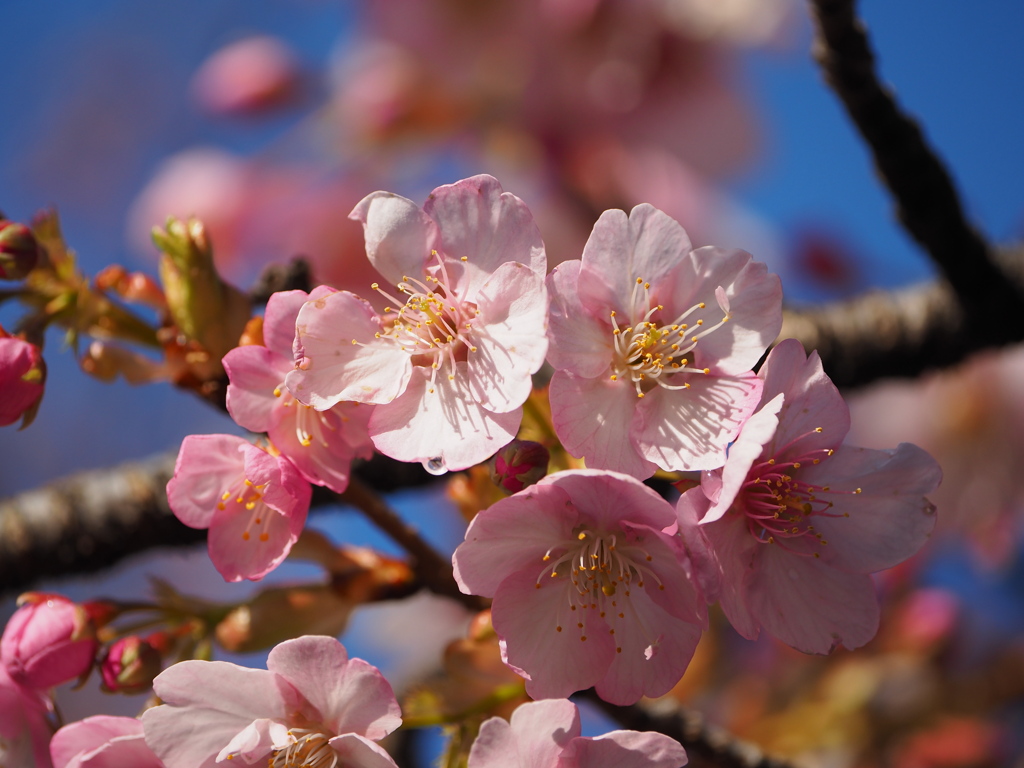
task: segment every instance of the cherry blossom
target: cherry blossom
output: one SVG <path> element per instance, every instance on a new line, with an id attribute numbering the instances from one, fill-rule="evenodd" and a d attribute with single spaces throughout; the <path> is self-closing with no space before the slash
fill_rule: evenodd
<path id="1" fill-rule="evenodd" d="M 169 506 L 180 521 L 193 528 L 209 528 L 208 543 L 210 559 L 226 581 L 262 578 L 285 558 L 304 527 L 311 496 L 310 486 L 287 458 L 273 455 L 239 437 L 228 435 L 191 435 L 183 441 L 173 475 L 167 486 Z"/>
<path id="2" fill-rule="evenodd" d="M 582 737 L 578 708 L 570 701 L 563 699 L 530 702 L 519 706 L 513 713 L 509 722 L 497 716 L 484 722 L 471 749 L 468 760 L 468 768 L 679 768 L 687 763 L 687 756 L 682 746 L 668 736 L 658 733 L 642 733 L 634 731 L 614 731 L 595 738 Z"/>
<path id="3" fill-rule="evenodd" d="M 292 346 L 295 334 L 295 321 L 301 307 L 307 299 L 316 299 L 334 290 L 321 285 L 310 294 L 298 290 L 274 293 L 268 301 L 263 326 L 265 346 L 251 345 L 234 348 L 222 360 L 230 381 L 227 392 L 227 409 L 239 425 L 255 432 L 266 432 L 276 448 L 289 458 L 305 479 L 315 484 L 324 485 L 339 493 L 347 488 L 353 458 L 369 458 L 374 450 L 366 430 L 372 406 L 343 401 L 326 410 L 318 411 L 296 400 L 283 382 L 293 367 Z"/>
<path id="4" fill-rule="evenodd" d="M 824 373 L 816 352 L 807 357 L 798 341 L 787 339 L 774 348 L 758 375 L 764 380 L 763 406 L 744 426 L 723 468 L 705 474 L 701 487 L 688 490 L 680 499 L 677 510 L 684 525 L 701 520 L 700 528 L 716 553 L 722 574 L 721 605 L 738 633 L 753 640 L 762 628 L 800 651 L 825 654 L 840 643 L 848 649 L 866 644 L 877 632 L 879 608 L 870 573 L 891 567 L 913 555 L 926 541 L 935 524 L 935 507 L 923 496 L 937 488 L 942 474 L 932 457 L 910 443 L 887 451 L 859 448 L 841 444 L 849 429 L 849 412 L 838 391 Z"/>
<path id="5" fill-rule="evenodd" d="M 682 676 L 698 640 L 705 617 L 703 600 L 682 541 L 676 534 L 676 517 L 671 505 L 631 476 L 599 470 L 573 470 L 554 474 L 476 515 L 454 556 L 455 576 L 462 592 L 493 597 L 493 626 L 500 637 L 504 661 L 526 678 L 526 690 L 533 698 L 560 698 L 593 685 L 601 698 L 616 704 L 632 704 L 642 696 L 664 695 Z"/>
<path id="6" fill-rule="evenodd" d="M 547 296 L 543 278 L 546 262 L 542 240 L 527 207 L 490 176 L 478 176 L 435 189 L 422 210 L 406 198 L 380 191 L 367 196 L 350 215 L 364 225 L 367 254 L 374 267 L 397 288 L 392 292 L 373 284 L 391 303 L 380 318 L 366 301 L 346 292 L 331 293 L 305 303 L 297 318 L 296 368 L 285 381 L 299 401 L 324 411 L 345 399 L 377 405 L 369 419 L 369 433 L 378 451 L 401 461 L 420 461 L 433 472 L 465 468 L 485 459 L 514 437 L 521 420 L 521 406 L 532 389 L 531 374 L 541 367 L 547 347 L 546 329 Z"/>
<path id="7" fill-rule="evenodd" d="M 642 478 L 652 475 L 657 466 L 667 470 L 712 469 L 725 463 L 726 447 L 758 404 L 762 383 L 750 370 L 781 328 L 781 287 L 778 279 L 744 252 L 705 247 L 693 251 L 685 231 L 673 219 L 645 203 L 627 214 L 618 210 L 607 211 L 598 219 L 581 260 L 562 263 L 547 278 L 551 295 L 549 362 L 557 369 L 549 388 L 553 423 L 564 446 L 574 455 L 585 456 L 589 466 L 611 469 Z"/>
<path id="8" fill-rule="evenodd" d="M 154 680 L 154 691 L 165 703 L 142 714 L 146 742 L 169 768 L 212 768 L 228 760 L 247 765 L 262 763 L 274 768 L 310 766 L 361 768 L 395 768 L 395 762 L 375 742 L 401 725 L 400 710 L 391 688 L 377 668 L 360 659 L 350 659 L 344 647 L 332 637 L 306 636 L 283 642 L 270 651 L 266 670 L 245 668 L 227 662 L 185 661 L 171 666 Z"/>
<path id="9" fill-rule="evenodd" d="M 144 739 L 142 722 L 136 718 L 99 715 L 66 725 L 54 734 L 49 746 L 54 768 L 164 768 L 164 764 L 147 745 Z"/>
<path id="10" fill-rule="evenodd" d="M 0 664 L 0 764 L 6 768 L 51 768 L 48 746 L 53 730 L 49 718 L 53 706 L 48 696 L 39 690 L 18 683 L 9 676 L 5 667 Z"/>

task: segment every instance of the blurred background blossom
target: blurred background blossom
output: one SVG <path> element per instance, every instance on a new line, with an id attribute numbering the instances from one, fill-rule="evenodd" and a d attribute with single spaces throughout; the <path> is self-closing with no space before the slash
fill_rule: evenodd
<path id="1" fill-rule="evenodd" d="M 304 255 L 318 280 L 364 294 L 377 277 L 364 257 L 360 227 L 346 215 L 367 192 L 389 188 L 420 202 L 434 186 L 476 173 L 492 173 L 532 208 L 553 263 L 577 257 L 600 211 L 648 201 L 681 221 L 696 244 L 745 248 L 782 275 L 788 302 L 818 301 L 927 278 L 931 269 L 896 226 L 861 145 L 810 61 L 806 7 L 797 0 L 256 0 L 57 3 L 9 3 L 7 38 L 0 55 L 10 97 L 0 132 L 0 210 L 17 221 L 52 203 L 88 274 L 114 263 L 153 273 L 157 255 L 148 233 L 170 215 L 204 220 L 222 273 L 244 289 L 266 264 Z M 932 453 L 944 468 L 937 533 L 919 557 L 878 577 L 884 612 L 880 636 L 860 651 L 807 657 L 768 639 L 742 641 L 718 613 L 674 696 L 742 737 L 807 766 L 902 766 L 948 768 L 1010 764 L 1024 753 L 1024 355 L 1013 349 L 979 356 L 954 370 L 910 382 L 884 382 L 852 396 L 853 444 L 880 448 L 913 441 Z M 996 241 L 1020 237 L 1024 151 L 1017 134 L 1024 113 L 1024 52 L 1018 41 L 1024 10 L 991 1 L 948 3 L 941 9 L 864 0 L 862 6 L 884 73 L 950 163 L 975 221 Z M 237 431 L 227 417 L 168 387 L 134 388 L 81 375 L 74 356 L 54 333 L 47 341 L 47 393 L 34 426 L 0 439 L 0 494 L 7 496 L 72 472 L 176 448 L 186 434 Z M 469 616 L 422 596 L 355 609 L 344 639 L 356 653 L 382 665 L 399 687 L 415 686 L 439 671 L 442 648 L 463 638 Z M 136 559 L 104 577 L 42 585 L 84 599 L 101 594 L 138 596 L 140 575 L 154 571 L 185 592 L 238 601 L 250 586 L 224 585 L 201 552 Z M 461 520 L 441 487 L 391 500 L 449 553 L 461 538 Z M 313 520 L 332 540 L 388 550 L 392 546 L 356 516 L 336 510 Z M 101 712 L 133 714 L 139 700 L 102 698 L 91 687 L 59 694 L 68 719 Z M 308 565 L 289 565 L 273 576 L 282 583 L 314 577 Z M 11 326 L 10 309 L 1 305 L 0 323 Z"/>

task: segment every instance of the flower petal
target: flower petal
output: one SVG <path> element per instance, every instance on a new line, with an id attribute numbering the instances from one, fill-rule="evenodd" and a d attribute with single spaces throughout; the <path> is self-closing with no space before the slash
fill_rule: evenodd
<path id="1" fill-rule="evenodd" d="M 577 691 L 591 687 L 603 677 L 615 653 L 615 647 L 606 623 L 596 613 L 576 610 L 567 591 L 572 588 L 567 576 L 553 578 L 539 568 L 535 571 L 520 571 L 505 579 L 496 591 L 492 609 L 492 619 L 495 630 L 503 641 L 503 659 L 527 679 L 526 690 L 532 698 L 564 698 Z"/>
<path id="2" fill-rule="evenodd" d="M 834 448 L 841 444 L 850 428 L 849 410 L 839 391 L 824 372 L 817 352 L 806 355 L 800 342 L 794 339 L 785 339 L 772 349 L 758 375 L 766 382 L 761 401 L 765 402 L 781 393 L 785 394 L 785 403 L 779 413 L 779 428 L 766 449 L 766 455 L 778 459 L 797 458 L 815 449 Z"/>
<path id="3" fill-rule="evenodd" d="M 595 224 L 584 250 L 578 285 L 580 300 L 594 315 L 601 316 L 613 310 L 628 315 L 633 303 L 632 299 L 638 278 L 657 288 L 681 263 L 692 247 L 686 231 L 672 217 L 645 203 L 635 206 L 628 216 L 621 210 L 606 210 Z"/>
<path id="4" fill-rule="evenodd" d="M 923 495 L 934 491 L 941 479 L 941 471 L 934 459 L 923 450 L 911 444 L 903 443 L 894 452 L 841 446 L 827 460 L 801 471 L 799 479 L 803 482 L 828 484 L 831 492 L 819 494 L 819 498 L 833 502 L 829 514 L 815 517 L 815 527 L 829 544 L 817 549 L 823 562 L 840 569 L 857 573 L 869 573 L 894 566 L 917 552 L 928 538 L 936 523 L 935 507 Z"/>
<path id="5" fill-rule="evenodd" d="M 267 670 L 249 669 L 225 662 L 185 661 L 172 665 L 154 680 L 154 692 L 166 703 L 146 711 L 142 718 L 147 743 L 169 768 L 212 768 L 220 751 L 239 733 L 256 720 L 267 717 L 284 721 L 290 711 L 301 709 L 301 699 L 290 684 Z"/>
<path id="6" fill-rule="evenodd" d="M 410 356 L 391 338 L 378 338 L 381 333 L 380 320 L 367 302 L 351 293 L 340 291 L 305 302 L 300 310 L 297 321 L 297 356 L 296 369 L 287 374 L 286 385 L 299 401 L 323 411 L 344 400 L 372 403 L 388 403 L 404 391 L 411 372 Z"/>
<path id="7" fill-rule="evenodd" d="M 802 652 L 823 654 L 828 653 L 840 644 L 850 650 L 860 647 L 872 639 L 877 631 L 879 620 L 879 607 L 871 577 L 864 575 L 847 573 L 830 567 L 813 558 L 787 552 L 777 545 L 759 545 L 760 549 L 754 568 L 747 573 L 744 588 L 749 609 L 769 633 Z"/>
<path id="8" fill-rule="evenodd" d="M 617 705 L 631 705 L 644 696 L 656 697 L 667 693 L 680 679 L 689 663 L 701 634 L 701 626 L 672 615 L 651 598 L 659 591 L 655 588 L 633 588 L 628 598 L 617 600 L 622 619 L 610 621 L 617 649 L 603 677 L 596 685 L 596 693 L 604 700 Z M 693 597 L 693 589 L 689 586 L 688 592 Z M 667 590 L 676 584 L 666 584 Z"/>
<path id="9" fill-rule="evenodd" d="M 582 738 L 574 739 L 565 757 L 574 758 L 574 764 L 588 768 L 681 768 L 688 760 L 685 750 L 678 742 L 663 734 L 631 731 L 614 731 L 592 739 Z"/>
<path id="10" fill-rule="evenodd" d="M 528 760 L 524 761 L 519 752 L 516 740 L 512 732 L 509 722 L 500 717 L 492 717 L 481 724 L 478 734 L 471 747 L 468 759 L 468 768 L 534 768 L 534 763 Z M 538 763 L 536 768 L 556 768 L 557 762 L 552 763 Z"/>
<path id="11" fill-rule="evenodd" d="M 507 412 L 521 406 L 532 390 L 531 374 L 537 371 L 544 362 L 548 344 L 546 329 L 548 308 L 544 276 L 514 262 L 507 262 L 499 267 L 480 289 L 477 298 L 478 317 L 474 320 L 472 337 L 476 350 L 467 354 L 468 391 L 481 406 L 493 412 Z"/>
<path id="12" fill-rule="evenodd" d="M 177 518 L 187 526 L 194 528 L 208 528 L 223 494 L 244 473 L 244 459 L 242 450 L 250 444 L 240 437 L 229 435 L 192 435 L 184 438 L 176 462 L 174 474 L 167 485 L 168 503 Z"/>
<path id="13" fill-rule="evenodd" d="M 723 376 L 695 374 L 687 378 L 691 388 L 674 391 L 655 386 L 637 406 L 640 417 L 633 425 L 632 438 L 645 458 L 666 470 L 677 471 L 712 469 L 725 464 L 727 445 L 736 438 L 743 424 L 757 407 L 763 384 L 753 373 L 745 375 Z"/>
<path id="14" fill-rule="evenodd" d="M 554 428 L 564 447 L 574 456 L 586 458 L 588 466 L 618 471 L 642 479 L 652 476 L 656 468 L 654 464 L 646 460 L 630 438 L 638 400 L 634 387 L 623 381 L 612 381 L 606 378 L 584 379 L 575 377 L 565 371 L 556 371 L 551 381 L 549 393 Z"/>
<path id="15" fill-rule="evenodd" d="M 441 367 L 435 379 L 432 393 L 428 374 L 421 368 L 415 369 L 404 393 L 393 402 L 375 407 L 369 422 L 369 433 L 378 451 L 399 461 L 418 462 L 431 461 L 437 468 L 448 471 L 463 469 L 483 461 L 513 439 L 521 421 L 522 411 L 518 408 L 507 413 L 492 413 L 470 400 L 462 384 L 466 376 L 465 363 L 459 363 L 454 382 L 448 379 L 447 367 Z"/>
<path id="16" fill-rule="evenodd" d="M 441 248 L 446 259 L 446 267 L 459 295 L 474 302 L 476 294 L 501 265 L 507 262 L 517 262 L 527 267 L 543 279 L 548 267 L 543 242 L 529 209 L 518 197 L 503 191 L 497 180 L 487 175 L 480 175 L 434 189 L 424 207 L 424 212 L 435 221 L 440 232 Z"/>
<path id="17" fill-rule="evenodd" d="M 589 526 L 599 529 L 617 530 L 625 517 L 631 525 L 644 525 L 659 531 L 673 524 L 677 520 L 672 506 L 653 490 L 631 476 L 604 470 L 584 469 L 556 473 L 543 478 L 538 485 L 542 487 L 553 486 L 563 490 L 575 508 L 585 510 Z"/>
<path id="18" fill-rule="evenodd" d="M 474 518 L 466 532 L 464 541 L 456 550 L 453 557 L 455 579 L 464 593 L 492 597 L 504 579 L 517 571 L 542 568 L 544 554 L 559 542 L 570 538 L 572 530 L 578 523 L 579 515 L 575 507 L 569 504 L 569 496 L 557 486 L 537 484 L 515 495 L 497 502 Z"/>
<path id="19" fill-rule="evenodd" d="M 228 412 L 238 425 L 254 432 L 266 432 L 272 420 L 271 413 L 281 398 L 274 394 L 292 368 L 291 357 L 284 357 L 265 347 L 256 344 L 233 349 L 224 356 L 222 362 L 229 378 L 226 400 Z"/>
<path id="20" fill-rule="evenodd" d="M 729 509 L 747 478 L 748 472 L 765 450 L 765 445 L 771 441 L 779 426 L 778 413 L 784 404 L 784 395 L 779 394 L 746 421 L 736 439 L 728 449 L 728 454 L 724 467 L 702 475 L 702 488 L 709 497 L 715 497 L 701 522 L 708 523 L 720 519 Z"/>
<path id="21" fill-rule="evenodd" d="M 679 263 L 679 267 L 672 273 L 671 288 L 659 296 L 668 316 L 674 316 L 703 301 L 709 309 L 720 304 L 715 291 L 722 286 L 729 307 L 730 319 L 725 325 L 701 338 L 698 347 L 707 364 L 716 373 L 737 375 L 750 370 L 781 330 L 782 317 L 781 312 L 782 291 L 779 276 L 768 273 L 765 264 L 753 261 L 750 253 L 707 246 L 695 250 Z"/>
<path id="22" fill-rule="evenodd" d="M 357 734 L 347 733 L 331 739 L 329 743 L 340 758 L 338 766 L 352 766 L 352 768 L 399 768 L 391 757 L 381 746 Z"/>
<path id="23" fill-rule="evenodd" d="M 268 654 L 267 669 L 282 676 L 318 710 L 322 723 L 337 734 L 354 733 L 372 740 L 380 739 L 401 725 L 400 709 L 390 686 L 377 668 L 360 659 L 350 659 L 343 645 L 334 638 L 322 636 L 306 636 L 280 643 Z"/>
<path id="24" fill-rule="evenodd" d="M 760 622 L 755 618 L 747 604 L 747 597 L 744 586 L 748 581 L 760 548 L 768 545 L 758 543 L 750 533 L 740 516 L 731 516 L 700 527 L 713 548 L 722 573 L 719 595 L 719 603 L 734 629 L 742 636 L 749 640 L 757 639 L 760 629 Z M 683 496 L 700 492 L 694 489 Z"/>
<path id="25" fill-rule="evenodd" d="M 117 737 L 136 735 L 142 737 L 143 729 L 142 722 L 135 718 L 100 715 L 90 717 L 64 726 L 57 731 L 50 742 L 50 752 L 55 768 L 66 768 L 76 756 L 80 761 L 82 753 L 93 752 Z"/>
<path id="26" fill-rule="evenodd" d="M 354 208 L 348 217 L 363 224 L 367 256 L 375 268 L 393 285 L 402 282 L 405 276 L 422 277 L 430 252 L 437 247 L 438 235 L 436 223 L 411 200 L 389 192 L 377 191 L 367 196 Z"/>
<path id="27" fill-rule="evenodd" d="M 548 360 L 555 369 L 564 369 L 580 378 L 595 378 L 605 372 L 614 356 L 611 326 L 590 313 L 580 300 L 578 289 L 578 281 L 582 263 L 579 259 L 565 262 L 553 268 L 546 281 L 550 295 L 549 327 L 550 345 L 548 352 Z"/>
<path id="28" fill-rule="evenodd" d="M 287 359 L 290 368 L 295 337 L 296 320 L 301 307 L 311 297 L 306 292 L 299 290 L 274 292 L 268 299 L 264 315 L 263 330 L 264 345 L 274 353 Z"/>

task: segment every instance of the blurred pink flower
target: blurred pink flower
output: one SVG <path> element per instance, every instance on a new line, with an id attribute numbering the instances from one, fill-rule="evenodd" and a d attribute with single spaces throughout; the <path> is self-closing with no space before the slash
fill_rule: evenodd
<path id="1" fill-rule="evenodd" d="M 165 768 L 163 764 L 146 744 L 143 735 L 143 725 L 139 719 L 128 717 L 98 715 L 66 725 L 56 732 L 50 743 L 50 752 L 54 768 L 148 768 Z"/>
<path id="2" fill-rule="evenodd" d="M 184 151 L 165 160 L 136 199 L 129 214 L 128 237 L 134 249 L 141 253 L 153 253 L 149 231 L 172 215 L 182 219 L 194 216 L 202 221 L 211 239 L 218 268 L 229 278 L 247 281 L 259 266 L 301 255 L 310 261 L 316 279 L 340 289 L 363 291 L 382 278 L 366 258 L 359 225 L 338 217 L 338 211 L 351 209 L 363 196 L 368 184 L 357 176 L 325 175 L 320 166 L 296 164 L 279 165 L 255 159 L 244 159 L 219 149 L 199 147 Z"/>
<path id="3" fill-rule="evenodd" d="M 957 536 L 970 546 L 980 567 L 987 569 L 1006 567 L 1017 551 L 1021 521 L 1024 516 L 1024 436 L 1024 347 L 979 354 L 959 367 L 911 381 L 886 381 L 856 393 L 849 399 L 852 416 L 851 439 L 864 446 L 879 447 L 901 440 L 911 440 L 933 454 L 943 468 L 944 482 L 931 498 L 942 511 L 938 532 Z"/>
<path id="4" fill-rule="evenodd" d="M 45 368 L 39 347 L 20 338 L 9 335 L 0 327 L 0 426 L 5 426 L 13 423 L 27 414 L 31 415 L 42 396 L 44 388 Z"/>
<path id="5" fill-rule="evenodd" d="M 750 370 L 781 327 L 781 289 L 778 278 L 744 252 L 705 247 L 693 251 L 683 227 L 662 212 L 644 203 L 627 215 L 619 210 L 606 211 L 597 222 L 581 260 L 565 262 L 554 269 L 548 279 L 551 294 L 549 362 L 556 368 L 550 391 L 553 424 L 564 446 L 576 456 L 585 456 L 589 465 L 621 471 L 643 479 L 653 474 L 657 466 L 667 470 L 711 469 L 724 463 L 727 446 L 757 405 L 762 383 Z"/>
<path id="6" fill-rule="evenodd" d="M 176 516 L 188 527 L 209 529 L 208 543 L 210 559 L 226 581 L 258 580 L 282 563 L 304 527 L 311 496 L 311 487 L 287 458 L 273 455 L 239 437 L 228 435 L 194 435 L 184 438 L 173 475 L 167 486 L 169 505 Z"/>
<path id="7" fill-rule="evenodd" d="M 661 733 L 642 733 L 634 731 L 614 731 L 595 738 L 582 737 L 578 708 L 570 701 L 562 699 L 530 702 L 521 705 L 513 712 L 510 722 L 496 716 L 483 723 L 470 751 L 468 768 L 679 768 L 687 763 L 688 759 L 682 745 Z"/>
<path id="8" fill-rule="evenodd" d="M 676 516 L 670 504 L 633 477 L 599 470 L 577 470 L 552 474 L 523 491 L 498 502 L 475 517 L 454 556 L 455 577 L 464 593 L 493 597 L 492 620 L 500 639 L 504 661 L 526 678 L 526 691 L 534 698 L 562 697 L 593 686 L 601 698 L 619 705 L 635 703 L 641 696 L 662 696 L 678 682 L 690 660 L 705 621 L 704 601 L 682 540 L 676 534 Z"/>
<path id="9" fill-rule="evenodd" d="M 11 679 L 3 665 L 0 665 L 0 763 L 6 768 L 50 768 L 51 764 L 48 746 L 53 730 L 49 717 L 53 707 L 49 698 L 39 690 L 27 687 Z"/>
<path id="10" fill-rule="evenodd" d="M 208 111 L 215 114 L 249 115 L 268 111 L 297 100 L 301 75 L 296 58 L 290 48 L 279 38 L 267 36 L 253 36 L 236 41 L 218 50 L 204 62 L 194 76 L 192 84 L 193 91 L 200 105 Z"/>
<path id="11" fill-rule="evenodd" d="M 850 419 L 841 395 L 823 371 L 816 352 L 807 357 L 798 341 L 786 339 L 773 349 L 759 374 L 764 381 L 763 406 L 746 424 L 730 450 L 726 466 L 704 475 L 701 487 L 685 492 L 678 504 L 681 521 L 701 520 L 701 530 L 714 548 L 722 571 L 721 606 L 735 629 L 746 638 L 755 639 L 761 626 L 780 640 L 806 653 L 827 653 L 840 643 L 849 650 L 866 644 L 878 630 L 879 608 L 870 574 L 905 561 L 923 545 L 935 524 L 935 507 L 923 496 L 937 488 L 942 474 L 936 462 L 921 449 L 905 443 L 892 452 L 843 446 Z"/>
<path id="12" fill-rule="evenodd" d="M 532 389 L 531 375 L 541 367 L 547 347 L 546 327 L 547 295 L 544 286 L 545 256 L 540 236 L 526 206 L 490 176 L 478 176 L 435 189 L 423 210 L 406 198 L 383 192 L 371 194 L 351 214 L 364 224 L 367 253 L 372 263 L 406 298 L 396 298 L 379 288 L 392 304 L 382 321 L 364 300 L 345 292 L 326 294 L 304 304 L 297 318 L 296 366 L 285 382 L 299 401 L 324 410 L 344 400 L 375 404 L 368 430 L 377 450 L 400 461 L 420 461 L 433 472 L 465 468 L 485 459 L 514 437 L 521 420 L 521 406 Z"/>
<path id="13" fill-rule="evenodd" d="M 78 678 L 91 668 L 99 645 L 94 629 L 85 608 L 60 595 L 41 593 L 29 593 L 21 598 L 21 605 L 8 621 L 0 641 L 0 660 L 12 679 L 29 688 L 46 689 Z"/>
<path id="14" fill-rule="evenodd" d="M 227 409 L 240 426 L 255 432 L 266 432 L 275 447 L 283 453 L 309 482 L 326 486 L 341 494 L 348 486 L 351 462 L 356 458 L 369 458 L 372 454 L 372 444 L 367 433 L 367 425 L 373 406 L 350 402 L 341 402 L 324 411 L 318 411 L 297 401 L 285 385 L 285 378 L 293 367 L 292 345 L 294 340 L 296 318 L 303 303 L 328 294 L 333 290 L 322 285 L 310 294 L 298 290 L 273 294 L 267 304 L 263 327 L 265 346 L 251 345 L 234 348 L 222 360 L 230 381 L 227 391 Z"/>
<path id="15" fill-rule="evenodd" d="M 176 663 L 155 679 L 154 690 L 165 704 L 146 711 L 142 717 L 147 743 L 169 768 L 211 768 L 233 758 L 247 765 L 259 762 L 275 766 L 316 766 L 340 764 L 354 768 L 395 768 L 395 762 L 375 742 L 401 725 L 400 710 L 391 688 L 377 668 L 360 659 L 350 659 L 344 647 L 332 637 L 306 636 L 283 642 L 270 651 L 266 670 L 244 668 L 227 662 L 187 661 Z"/>

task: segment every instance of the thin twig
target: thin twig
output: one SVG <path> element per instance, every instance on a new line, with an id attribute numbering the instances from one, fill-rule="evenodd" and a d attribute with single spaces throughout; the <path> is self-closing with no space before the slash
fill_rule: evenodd
<path id="1" fill-rule="evenodd" d="M 410 554 L 414 559 L 413 567 L 419 581 L 433 592 L 458 600 L 473 610 L 482 610 L 486 605 L 479 598 L 461 593 L 453 577 L 451 560 L 443 557 L 410 526 L 391 510 L 379 495 L 373 492 L 357 479 L 353 477 L 348 488 L 339 498 L 360 510 L 366 517 Z"/>

